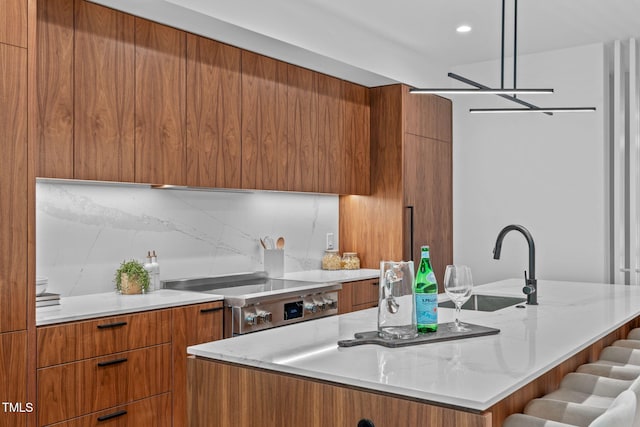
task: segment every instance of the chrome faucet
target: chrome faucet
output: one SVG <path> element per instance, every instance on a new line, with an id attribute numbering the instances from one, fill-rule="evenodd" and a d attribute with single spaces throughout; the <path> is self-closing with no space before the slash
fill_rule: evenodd
<path id="1" fill-rule="evenodd" d="M 501 248 L 503 239 L 508 232 L 515 230 L 523 234 L 527 240 L 529 248 L 529 278 L 527 278 L 527 271 L 524 272 L 525 280 L 525 285 L 523 288 L 523 292 L 527 297 L 527 305 L 537 305 L 537 281 L 535 278 L 535 247 L 533 239 L 529 231 L 525 227 L 518 225 L 508 225 L 501 230 L 497 238 L 493 252 L 494 254 L 493 259 L 500 259 Z"/>

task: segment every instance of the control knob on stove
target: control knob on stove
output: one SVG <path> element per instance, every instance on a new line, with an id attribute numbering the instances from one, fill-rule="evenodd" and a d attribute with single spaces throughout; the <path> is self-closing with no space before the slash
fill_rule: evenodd
<path id="1" fill-rule="evenodd" d="M 333 309 L 337 308 L 337 301 L 332 299 L 325 299 L 325 303 L 326 309 Z"/>
<path id="2" fill-rule="evenodd" d="M 314 302 L 309 303 L 305 304 L 305 308 L 308 312 L 315 313 L 318 311 L 318 305 Z"/>
<path id="3" fill-rule="evenodd" d="M 256 325 L 258 321 L 258 317 L 257 315 L 253 313 L 249 313 L 245 318 L 245 321 L 247 325 Z"/>
<path id="4" fill-rule="evenodd" d="M 260 322 L 264 323 L 271 322 L 272 318 L 272 312 L 262 311 L 257 316 L 259 324 Z"/>

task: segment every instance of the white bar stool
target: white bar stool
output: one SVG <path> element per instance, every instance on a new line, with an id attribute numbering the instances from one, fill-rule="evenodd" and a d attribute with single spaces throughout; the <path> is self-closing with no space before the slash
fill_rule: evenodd
<path id="1" fill-rule="evenodd" d="M 567 427 L 571 426 L 584 427 L 632 427 L 636 411 L 636 395 L 630 390 L 626 390 L 619 395 L 612 403 L 611 405 L 594 418 L 590 418 L 595 414 L 594 409 L 577 404 L 566 404 L 564 413 L 559 414 L 560 407 L 557 401 L 549 400 L 547 404 L 553 406 L 549 411 L 543 414 L 545 418 L 526 414 L 514 414 L 508 417 L 503 424 L 503 427 Z M 535 411 L 543 410 L 545 402 L 534 404 L 539 407 Z M 557 416 L 557 420 L 547 418 L 548 414 L 553 416 L 554 412 Z M 562 421 L 569 419 L 579 424 L 573 424 Z M 566 402 L 560 402 L 561 405 Z"/>

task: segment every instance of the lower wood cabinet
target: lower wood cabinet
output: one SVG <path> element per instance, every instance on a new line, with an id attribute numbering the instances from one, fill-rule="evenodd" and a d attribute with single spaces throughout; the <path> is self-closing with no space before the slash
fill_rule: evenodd
<path id="1" fill-rule="evenodd" d="M 171 427 L 171 393 L 165 393 L 160 395 L 134 402 L 130 404 L 119 406 L 64 422 L 53 424 L 52 427 L 117 427 L 138 426 Z"/>
<path id="2" fill-rule="evenodd" d="M 221 301 L 212 302 L 48 326 L 37 327 L 38 358 L 36 416 L 38 426 L 50 425 L 79 427 L 90 426 L 186 426 L 186 382 L 187 346 L 223 338 L 223 305 Z M 14 366 L 16 376 L 26 372 L 26 361 L 16 360 L 3 366 Z M 11 358 L 10 348 L 21 343 L 12 341 L 7 343 L 7 354 L 3 341 L 0 347 L 0 358 Z M 16 392 L 15 401 L 24 401 L 26 394 L 25 390 Z M 13 427 L 23 425 L 16 421 L 5 425 Z M 0 416 L 0 426 L 4 426 L 4 418 Z M 12 383 L 25 384 L 24 379 Z M 26 347 L 26 332 L 23 342 Z"/>
<path id="3" fill-rule="evenodd" d="M 173 362 L 173 427 L 187 426 L 187 411 L 186 404 L 187 376 L 186 372 L 187 360 L 186 348 L 189 346 L 221 339 L 223 338 L 223 306 L 222 301 L 212 303 L 173 308 L 173 319 L 172 326 Z"/>
<path id="4" fill-rule="evenodd" d="M 38 371 L 38 424 L 45 425 L 120 405 L 133 401 L 170 391 L 171 387 L 171 348 L 170 343 L 156 346 L 45 368 Z"/>
<path id="5" fill-rule="evenodd" d="M 381 427 L 416 426 L 445 427 L 491 427 L 491 414 L 458 410 L 378 393 L 358 390 L 350 387 L 306 379 L 300 377 L 198 358 L 188 360 L 189 386 L 188 394 L 189 402 L 190 427 L 252 427 L 259 424 L 255 420 L 262 421 L 263 425 L 319 427 L 333 426 L 348 427 L 370 426 Z M 369 420 L 372 424 L 365 424 L 363 420 Z"/>
<path id="6" fill-rule="evenodd" d="M 27 373 L 27 332 L 23 331 L 0 334 L 0 401 L 3 402 L 3 406 L 0 410 L 0 427 L 22 427 L 26 425 L 26 413 L 19 410 L 28 410 L 27 403 L 26 381 Z M 12 405 L 5 408 L 5 403 Z"/>
<path id="7" fill-rule="evenodd" d="M 365 309 L 375 307 L 377 307 L 379 298 L 379 279 L 370 279 L 343 283 L 339 296 L 339 300 L 338 314 L 342 314 Z"/>

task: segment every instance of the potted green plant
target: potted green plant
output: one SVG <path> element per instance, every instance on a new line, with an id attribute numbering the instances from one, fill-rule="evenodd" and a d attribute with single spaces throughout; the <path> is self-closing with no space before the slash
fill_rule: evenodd
<path id="1" fill-rule="evenodd" d="M 117 291 L 123 294 L 138 294 L 147 292 L 149 288 L 150 279 L 148 271 L 144 268 L 143 264 L 136 260 L 131 260 L 127 261 L 123 261 L 117 271 L 116 271 L 114 280 L 115 282 Z"/>

